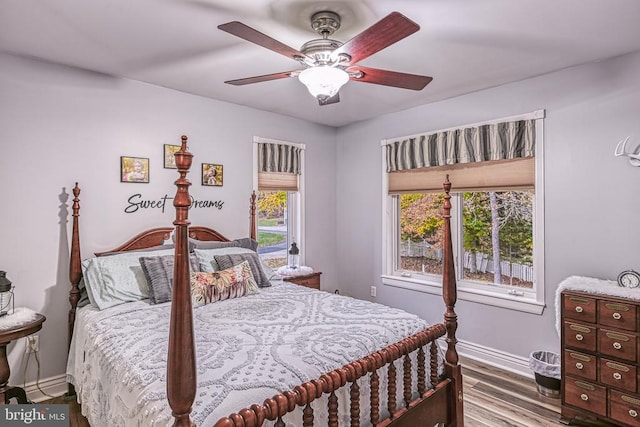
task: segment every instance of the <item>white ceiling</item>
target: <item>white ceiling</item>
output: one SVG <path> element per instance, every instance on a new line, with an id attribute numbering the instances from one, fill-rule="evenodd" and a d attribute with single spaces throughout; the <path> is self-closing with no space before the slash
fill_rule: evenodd
<path id="1" fill-rule="evenodd" d="M 185 92 L 283 114 L 327 125 L 338 126 L 458 95 L 535 76 L 556 70 L 640 50 L 640 0 L 367 0 L 349 1 L 275 0 L 0 0 L 0 51 L 44 60 L 140 81 Z M 217 29 L 218 24 L 238 20 L 296 49 L 318 35 L 310 28 L 309 15 L 320 10 L 338 11 L 343 17 L 342 26 L 331 38 L 345 42 L 393 11 L 398 11 L 420 25 L 419 31 L 364 60 L 360 65 L 414 74 L 431 76 L 435 79 L 420 92 L 359 82 L 349 82 L 340 91 L 341 103 L 321 107 L 295 77 L 237 87 L 222 83 L 228 80 L 299 69 L 299 64 L 288 58 Z"/>

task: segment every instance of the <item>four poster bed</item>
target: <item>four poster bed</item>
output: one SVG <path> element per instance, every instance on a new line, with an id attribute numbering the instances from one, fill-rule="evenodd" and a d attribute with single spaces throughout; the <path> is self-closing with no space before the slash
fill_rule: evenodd
<path id="1" fill-rule="evenodd" d="M 86 260 L 81 259 L 79 231 L 79 186 L 73 189 L 73 229 L 70 267 L 69 358 L 68 368 L 69 394 L 76 394 L 91 425 L 157 425 L 235 427 L 281 426 L 346 425 L 404 426 L 463 425 L 462 378 L 456 347 L 456 289 L 450 232 L 450 183 L 445 183 L 445 237 L 443 291 L 445 305 L 444 322 L 429 326 L 416 316 L 378 304 L 318 291 L 273 279 L 254 289 L 205 305 L 193 299 L 194 269 L 206 267 L 212 252 L 221 269 L 224 257 L 253 258 L 253 254 L 208 227 L 191 226 L 188 217 L 190 202 L 187 175 L 193 159 L 183 135 L 181 149 L 175 155 L 179 175 L 174 203 L 176 212 L 175 227 L 157 228 L 141 233 L 114 250 Z M 138 266 L 126 263 L 157 259 L 148 253 L 158 249 L 162 259 L 171 258 L 173 272 L 168 301 L 148 302 L 159 295 L 136 294 L 136 286 L 123 290 L 113 280 L 120 274 L 139 274 Z M 224 242 L 232 248 L 190 249 L 191 243 Z M 255 193 L 251 199 L 251 238 L 255 240 Z M 91 304 L 79 308 L 83 286 L 89 293 Z M 103 274 L 108 291 L 96 288 L 96 274 Z M 437 341 L 442 337 L 446 348 L 443 356 Z M 173 231 L 175 247 L 165 246 Z M 117 264 L 127 271 L 105 271 Z"/>

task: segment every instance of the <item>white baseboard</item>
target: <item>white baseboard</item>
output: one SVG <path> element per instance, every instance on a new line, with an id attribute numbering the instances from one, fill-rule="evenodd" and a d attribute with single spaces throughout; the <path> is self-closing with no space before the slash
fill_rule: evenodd
<path id="1" fill-rule="evenodd" d="M 38 388 L 35 381 L 25 384 L 25 391 L 27 395 L 27 399 L 32 402 L 37 403 L 50 399 L 52 397 L 58 397 L 63 395 L 67 392 L 68 388 L 66 380 L 66 374 L 56 376 L 39 380 L 38 383 L 40 390 Z"/>
<path id="2" fill-rule="evenodd" d="M 463 341 L 458 341 L 457 346 L 458 353 L 462 356 L 520 375 L 530 378 L 534 378 L 534 374 L 529 366 L 529 359 L 525 358 L 474 343 Z"/>

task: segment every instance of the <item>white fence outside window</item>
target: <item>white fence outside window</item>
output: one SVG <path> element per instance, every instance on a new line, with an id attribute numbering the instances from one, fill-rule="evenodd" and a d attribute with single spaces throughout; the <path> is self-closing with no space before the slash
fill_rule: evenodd
<path id="1" fill-rule="evenodd" d="M 400 243 L 400 253 L 401 257 L 421 257 L 438 261 L 442 261 L 443 253 L 442 249 L 435 249 L 427 241 L 415 242 L 408 240 Z M 534 278 L 533 266 L 524 264 L 512 263 L 508 261 L 501 261 L 502 275 L 517 278 L 524 281 L 533 282 Z M 493 262 L 491 257 L 487 254 L 476 252 L 476 253 L 465 251 L 463 256 L 464 268 L 469 269 L 472 263 L 472 256 L 476 255 L 476 271 L 483 273 L 493 273 Z"/>

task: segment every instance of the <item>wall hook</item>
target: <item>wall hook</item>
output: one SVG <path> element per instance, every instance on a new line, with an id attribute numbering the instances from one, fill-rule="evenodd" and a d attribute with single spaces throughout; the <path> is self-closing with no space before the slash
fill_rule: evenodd
<path id="1" fill-rule="evenodd" d="M 625 152 L 625 146 L 628 141 L 630 137 L 628 137 L 623 141 L 621 140 L 617 145 L 613 155 L 618 156 L 624 156 L 629 157 L 629 161 L 632 166 L 640 167 L 640 154 L 629 153 Z"/>

